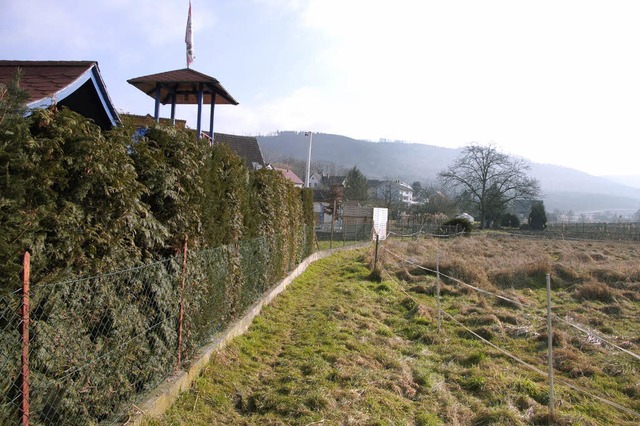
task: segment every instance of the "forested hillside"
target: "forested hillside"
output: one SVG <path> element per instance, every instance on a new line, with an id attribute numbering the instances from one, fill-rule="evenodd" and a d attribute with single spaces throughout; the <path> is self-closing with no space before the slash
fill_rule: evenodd
<path id="1" fill-rule="evenodd" d="M 425 182 L 433 182 L 440 171 L 446 168 L 460 153 L 459 149 L 446 148 L 430 145 L 401 142 L 376 142 L 360 140 L 338 135 L 319 133 L 313 135 L 312 154 L 312 162 L 329 162 L 347 169 L 356 166 L 368 179 L 382 179 L 387 178 L 400 179 L 409 183 L 416 181 Z M 623 185 L 606 178 L 593 176 L 577 170 L 554 165 L 532 163 L 531 175 L 541 182 L 545 204 L 548 210 L 572 211 L 577 213 L 593 211 L 614 210 L 634 211 L 640 209 L 640 189 Z M 303 161 L 307 159 L 309 139 L 304 132 L 283 131 L 270 135 L 258 136 L 258 141 L 268 162 L 273 162 L 290 157 Z"/>

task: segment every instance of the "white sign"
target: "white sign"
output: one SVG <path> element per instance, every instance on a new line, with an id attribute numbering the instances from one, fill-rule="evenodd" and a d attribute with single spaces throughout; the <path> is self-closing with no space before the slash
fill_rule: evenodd
<path id="1" fill-rule="evenodd" d="M 373 239 L 375 240 L 377 234 L 379 236 L 379 240 L 385 240 L 387 235 L 388 208 L 373 208 L 373 222 L 374 232 Z"/>

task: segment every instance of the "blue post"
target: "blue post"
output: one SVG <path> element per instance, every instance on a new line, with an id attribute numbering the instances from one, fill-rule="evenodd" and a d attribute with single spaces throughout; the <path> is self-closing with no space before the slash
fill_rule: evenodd
<path id="1" fill-rule="evenodd" d="M 197 128 L 197 139 L 200 139 L 201 131 L 202 127 L 201 126 L 202 111 L 203 97 L 203 89 L 201 84 L 199 89 L 198 96 L 198 107 Z"/>
<path id="2" fill-rule="evenodd" d="M 172 101 L 171 108 L 171 120 L 172 126 L 175 126 L 175 119 L 176 99 L 176 93 L 174 92 L 171 97 Z"/>
<path id="3" fill-rule="evenodd" d="M 160 84 L 157 84 L 156 86 L 155 101 L 154 118 L 156 122 L 159 122 L 159 115 L 160 99 L 161 91 Z"/>
<path id="4" fill-rule="evenodd" d="M 210 121 L 209 126 L 210 130 L 211 144 L 213 144 L 214 140 L 214 129 L 213 125 L 214 121 L 214 112 L 216 95 L 216 91 L 212 90 L 211 98 Z"/>

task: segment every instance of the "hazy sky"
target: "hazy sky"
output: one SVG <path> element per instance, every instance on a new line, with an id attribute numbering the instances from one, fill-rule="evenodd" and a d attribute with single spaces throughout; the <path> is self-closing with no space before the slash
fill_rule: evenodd
<path id="1" fill-rule="evenodd" d="M 312 130 L 377 141 L 381 138 L 456 148 L 473 142 L 496 145 L 501 151 L 535 161 L 572 167 L 595 175 L 618 174 L 640 175 L 640 15 L 640 1 L 608 0 L 501 1 L 483 0 L 192 0 L 195 60 L 191 68 L 218 79 L 241 105 L 216 107 L 215 131 L 247 135 L 284 130 Z M 189 0 L 0 0 L 2 20 L 0 28 L 0 59 L 97 60 L 115 106 L 120 111 L 140 114 L 153 113 L 153 100 L 126 82 L 130 78 L 186 67 L 184 38 Z M 177 114 L 195 128 L 195 107 L 178 106 Z M 163 106 L 160 113 L 168 117 L 171 107 Z"/>

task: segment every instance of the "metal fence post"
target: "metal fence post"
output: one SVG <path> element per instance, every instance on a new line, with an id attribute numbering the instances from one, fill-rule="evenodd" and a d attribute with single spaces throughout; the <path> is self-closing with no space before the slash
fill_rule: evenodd
<path id="1" fill-rule="evenodd" d="M 184 302 L 185 282 L 186 278 L 187 258 L 187 244 L 188 238 L 186 235 L 184 239 L 183 252 L 183 260 L 181 278 L 181 289 L 180 302 L 179 313 L 178 336 L 177 359 L 177 368 L 179 369 L 181 365 L 182 339 L 183 324 L 184 308 Z"/>
<path id="2" fill-rule="evenodd" d="M 23 289 L 22 312 L 22 324 L 21 328 L 22 340 L 22 352 L 21 356 L 22 368 L 22 384 L 21 382 L 22 402 L 21 407 L 22 415 L 21 424 L 24 426 L 29 426 L 30 405 L 29 398 L 30 393 L 29 384 L 29 347 L 30 295 L 30 253 L 26 250 L 23 257 Z"/>
<path id="3" fill-rule="evenodd" d="M 441 331 L 441 299 L 440 295 L 441 291 L 440 277 L 439 264 L 439 252 L 440 251 L 436 250 L 436 261 L 437 283 L 437 325 L 438 335 Z"/>
<path id="4" fill-rule="evenodd" d="M 343 215 L 342 225 L 343 237 L 343 248 L 346 244 L 346 234 L 347 222 Z"/>
<path id="5" fill-rule="evenodd" d="M 332 248 L 334 233 L 334 225 L 336 213 L 336 201 L 334 198 L 332 215 L 331 222 L 331 228 L 330 247 L 329 246 L 330 250 Z"/>
<path id="6" fill-rule="evenodd" d="M 379 236 L 376 232 L 376 238 L 375 251 L 374 262 L 374 266 L 373 270 L 375 271 L 377 267 L 378 255 L 379 240 Z"/>
<path id="7" fill-rule="evenodd" d="M 555 416 L 554 415 L 554 388 L 553 365 L 553 352 L 552 348 L 553 340 L 553 335 L 551 315 L 551 285 L 550 274 L 546 274 L 547 294 L 547 311 L 548 345 L 548 358 L 549 380 L 550 391 L 549 394 L 549 408 L 551 417 Z"/>

